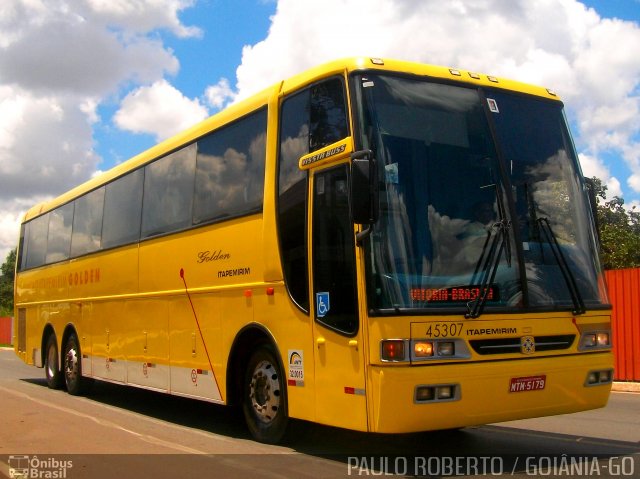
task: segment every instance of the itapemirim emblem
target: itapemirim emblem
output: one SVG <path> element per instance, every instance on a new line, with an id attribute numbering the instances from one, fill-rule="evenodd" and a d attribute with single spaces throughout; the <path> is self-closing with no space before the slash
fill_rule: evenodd
<path id="1" fill-rule="evenodd" d="M 534 337 L 530 336 L 523 336 L 525 337 L 521 337 L 521 347 L 520 349 L 522 354 L 528 354 L 526 355 L 533 354 L 535 351 L 535 342 Z"/>

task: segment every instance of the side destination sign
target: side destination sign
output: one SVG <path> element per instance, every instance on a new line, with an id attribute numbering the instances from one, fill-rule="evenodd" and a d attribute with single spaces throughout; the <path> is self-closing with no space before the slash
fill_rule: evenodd
<path id="1" fill-rule="evenodd" d="M 299 167 L 302 171 L 308 169 L 314 166 L 318 166 L 339 159 L 343 158 L 348 155 L 353 151 L 353 142 L 351 137 L 347 137 L 347 138 L 327 146 L 321 150 L 317 150 L 307 155 L 302 156 L 299 161 Z"/>

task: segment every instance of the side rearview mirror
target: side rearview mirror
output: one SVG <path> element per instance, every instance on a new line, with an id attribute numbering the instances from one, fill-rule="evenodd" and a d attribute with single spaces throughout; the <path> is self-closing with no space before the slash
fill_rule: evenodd
<path id="1" fill-rule="evenodd" d="M 358 234 L 357 238 L 358 242 L 362 241 L 371 231 L 372 225 L 377 221 L 379 209 L 378 204 L 378 177 L 376 161 L 373 157 L 371 150 L 363 150 L 352 153 L 350 195 L 352 216 L 354 223 L 369 226 L 365 230 Z"/>

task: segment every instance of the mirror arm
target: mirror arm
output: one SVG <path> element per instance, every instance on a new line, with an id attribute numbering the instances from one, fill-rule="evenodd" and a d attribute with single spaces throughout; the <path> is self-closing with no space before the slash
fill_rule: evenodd
<path id="1" fill-rule="evenodd" d="M 359 159 L 365 159 L 369 160 L 371 159 L 373 154 L 372 150 L 366 149 L 364 150 L 359 150 L 354 152 L 350 155 L 352 160 Z"/>
<path id="2" fill-rule="evenodd" d="M 369 237 L 373 231 L 373 224 L 369 224 L 366 228 L 356 234 L 355 238 L 356 240 L 356 245 L 360 247 L 365 239 Z"/>

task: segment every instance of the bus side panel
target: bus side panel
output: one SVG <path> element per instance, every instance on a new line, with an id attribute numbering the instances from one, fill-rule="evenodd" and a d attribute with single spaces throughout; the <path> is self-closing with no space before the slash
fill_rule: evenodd
<path id="1" fill-rule="evenodd" d="M 26 303 L 36 303 L 44 301 L 67 300 L 68 288 L 70 279 L 69 268 L 68 264 L 61 263 L 56 265 L 27 271 L 19 273 L 15 294 L 16 305 L 20 305 Z"/>
<path id="2" fill-rule="evenodd" d="M 125 303 L 138 292 L 138 245 L 130 245 L 118 249 L 101 252 L 91 256 L 72 260 L 70 264 L 69 276 L 69 294 L 74 302 L 82 303 L 82 322 L 73 321 L 79 339 L 83 357 L 82 362 L 83 375 L 96 377 L 117 382 L 126 382 L 126 357 L 124 349 L 124 338 L 127 320 Z"/>
<path id="3" fill-rule="evenodd" d="M 201 227 L 171 236 L 154 238 L 140 244 L 139 268 L 140 272 L 140 294 L 147 296 L 159 296 L 170 299 L 169 313 L 171 369 L 170 389 L 172 393 L 197 397 L 215 401 L 223 400 L 224 379 L 229 349 L 222 345 L 222 324 L 236 335 L 239 327 L 253 321 L 253 308 L 250 299 L 245 298 L 245 292 L 263 283 L 263 273 L 262 248 L 257 247 L 262 237 L 262 216 L 257 214 Z M 215 371 L 215 379 L 209 363 L 210 359 Z M 198 330 L 197 319 L 202 331 Z M 192 309 L 189 297 L 193 303 Z"/>
<path id="4" fill-rule="evenodd" d="M 266 287 L 257 289 L 253 294 L 253 303 L 255 307 L 255 321 L 265 326 L 276 340 L 284 369 L 283 374 L 287 377 L 288 411 L 290 417 L 312 421 L 316 420 L 314 365 L 314 346 L 310 316 L 300 311 L 292 302 L 284 285 L 280 283 L 274 286 L 274 295 L 265 294 Z"/>
<path id="5" fill-rule="evenodd" d="M 100 253 L 87 257 L 71 260 L 68 277 L 70 298 L 87 299 L 93 299 L 123 295 L 130 295 L 138 293 L 138 245 L 132 245 Z"/>
<path id="6" fill-rule="evenodd" d="M 160 294 L 170 292 L 183 294 L 185 290 L 185 282 L 191 293 L 201 288 L 232 287 L 250 283 L 262 282 L 263 276 L 262 248 L 256 248 L 262 237 L 262 218 L 258 215 L 254 215 L 179 233 L 174 236 L 151 239 L 140 244 L 140 292 L 144 294 Z"/>
<path id="7" fill-rule="evenodd" d="M 114 301 L 96 302 L 92 307 L 91 321 L 92 363 L 92 372 L 95 377 L 122 383 L 126 382 L 126 359 L 123 346 L 125 341 L 127 319 L 124 315 L 125 311 L 125 301 Z"/>
<path id="8" fill-rule="evenodd" d="M 224 351 L 221 346 L 222 340 L 220 317 L 220 294 L 192 294 L 193 310 L 186 294 L 172 298 L 169 305 L 169 338 L 171 357 L 170 365 L 171 383 L 171 393 L 219 402 L 224 398 L 224 374 L 226 363 Z M 209 359 L 214 368 L 212 372 Z M 198 322 L 202 332 L 201 338 Z"/>
<path id="9" fill-rule="evenodd" d="M 26 325 L 25 330 L 25 349 L 21 357 L 27 364 L 42 367 L 44 365 L 42 348 L 45 346 L 42 344 L 43 338 L 43 332 L 45 325 L 44 318 L 45 316 L 42 312 L 43 306 L 39 305 L 33 305 L 25 308 L 25 321 Z"/>
<path id="10" fill-rule="evenodd" d="M 65 300 L 68 293 L 69 269 L 68 264 L 62 263 L 55 266 L 47 267 L 20 273 L 16 283 L 15 300 L 17 310 L 25 309 L 25 327 L 24 352 L 20 357 L 28 364 L 43 365 L 43 338 L 44 328 L 49 324 L 54 330 L 58 344 L 58 350 L 60 354 L 62 334 L 64 327 L 70 318 L 67 303 L 56 303 L 52 301 Z M 45 304 L 41 303 L 45 301 L 51 301 Z"/>
<path id="11" fill-rule="evenodd" d="M 75 308 L 72 305 L 72 320 L 80 341 L 81 355 L 81 368 L 83 376 L 93 376 L 92 366 L 92 362 L 91 358 L 93 357 L 91 338 L 91 323 L 93 307 L 93 302 L 76 303 Z"/>
<path id="12" fill-rule="evenodd" d="M 128 339 L 124 346 L 127 363 L 127 382 L 133 384 L 153 389 L 169 392 L 169 357 L 168 310 L 169 302 L 165 297 L 154 300 L 149 299 L 128 301 L 125 309 L 126 323 L 126 330 L 125 334 Z"/>

